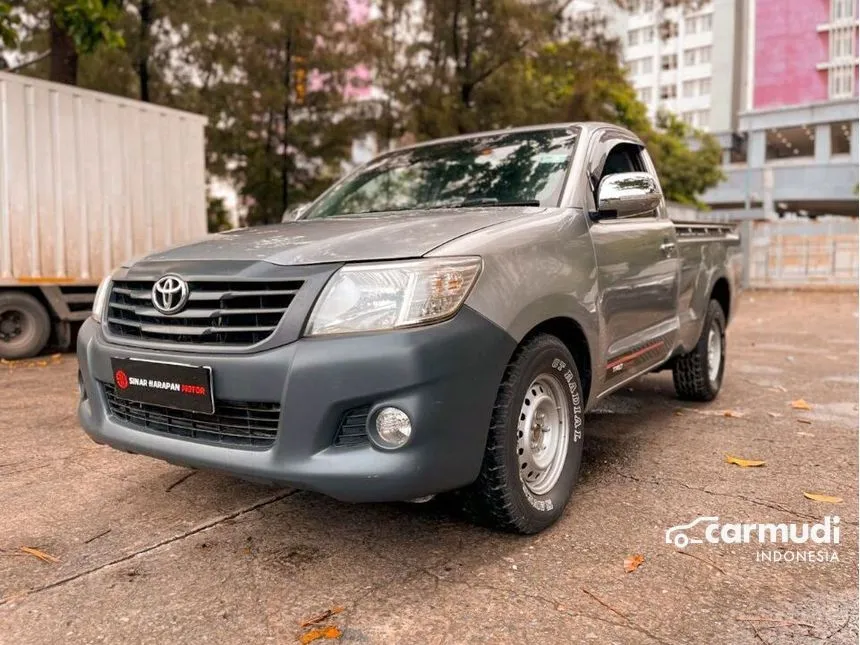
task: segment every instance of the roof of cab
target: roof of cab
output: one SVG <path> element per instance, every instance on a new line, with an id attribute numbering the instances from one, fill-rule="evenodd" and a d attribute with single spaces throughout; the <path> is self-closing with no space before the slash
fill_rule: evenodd
<path id="1" fill-rule="evenodd" d="M 384 156 L 391 153 L 414 149 L 441 143 L 460 141 L 503 133 L 532 132 L 555 129 L 578 128 L 586 134 L 603 129 L 611 130 L 644 146 L 639 137 L 629 130 L 621 126 L 605 122 L 589 121 L 587 122 L 566 122 L 532 125 L 522 126 L 493 130 L 483 131 L 434 139 L 404 146 L 383 153 L 378 156 Z"/>

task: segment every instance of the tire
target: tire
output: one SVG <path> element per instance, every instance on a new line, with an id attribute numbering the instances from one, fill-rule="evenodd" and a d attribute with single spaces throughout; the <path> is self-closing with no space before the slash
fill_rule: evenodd
<path id="1" fill-rule="evenodd" d="M 478 480 L 461 493 L 463 509 L 472 521 L 501 530 L 524 534 L 533 534 L 542 531 L 559 519 L 569 499 L 580 469 L 583 441 L 584 399 L 577 367 L 567 347 L 553 335 L 541 334 L 531 338 L 518 348 L 507 367 L 495 403 L 484 456 Z M 544 463 L 548 454 L 551 462 L 542 472 L 537 469 L 535 457 Z M 532 433 L 527 432 L 525 426 L 531 422 Z M 566 432 L 561 428 L 566 418 Z"/>
<path id="2" fill-rule="evenodd" d="M 712 401 L 720 391 L 724 374 L 726 351 L 725 331 L 726 327 L 725 316 L 722 308 L 716 300 L 710 300 L 701 335 L 695 347 L 688 353 L 677 358 L 673 367 L 673 380 L 677 395 L 680 399 L 692 401 Z M 709 352 L 709 344 L 712 332 L 719 341 L 719 356 L 715 359 L 715 352 Z"/>
<path id="3" fill-rule="evenodd" d="M 17 292 L 0 293 L 0 358 L 13 360 L 32 357 L 43 350 L 49 339 L 51 328 L 50 316 L 42 304 L 35 298 L 27 293 Z"/>

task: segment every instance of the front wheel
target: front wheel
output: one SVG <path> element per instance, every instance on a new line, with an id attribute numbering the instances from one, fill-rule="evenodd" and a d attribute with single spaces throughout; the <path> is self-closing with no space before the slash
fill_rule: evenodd
<path id="1" fill-rule="evenodd" d="M 548 527 L 560 517 L 569 499 L 580 468 L 583 440 L 583 396 L 577 368 L 567 347 L 554 336 L 542 334 L 530 339 L 517 350 L 507 368 L 497 396 L 480 474 L 476 482 L 463 492 L 465 510 L 473 520 L 495 528 L 525 534 L 536 533 Z"/>

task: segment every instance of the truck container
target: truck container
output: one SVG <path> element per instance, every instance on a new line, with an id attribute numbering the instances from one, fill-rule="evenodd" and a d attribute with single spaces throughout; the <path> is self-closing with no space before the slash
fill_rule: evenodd
<path id="1" fill-rule="evenodd" d="M 50 340 L 63 349 L 72 340 L 72 325 L 88 317 L 99 280 L 121 262 L 156 249 L 196 238 L 206 234 L 205 163 L 205 117 L 179 110 L 8 73 L 0 73 L 0 358 L 11 359 L 32 356 L 43 350 Z"/>

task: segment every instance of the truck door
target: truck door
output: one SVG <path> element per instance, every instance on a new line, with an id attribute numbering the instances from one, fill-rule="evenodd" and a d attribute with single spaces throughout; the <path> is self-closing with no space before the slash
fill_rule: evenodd
<path id="1" fill-rule="evenodd" d="M 588 169 L 594 201 L 590 229 L 597 264 L 599 291 L 598 311 L 601 321 L 601 332 L 606 359 L 603 391 L 608 389 L 666 360 L 677 342 L 679 324 L 677 313 L 679 281 L 679 259 L 674 226 L 667 216 L 664 199 L 654 210 L 628 217 L 604 218 L 597 215 L 597 189 L 602 178 L 610 174 L 632 172 L 655 172 L 650 160 L 639 144 L 603 134 L 591 151 Z"/>

